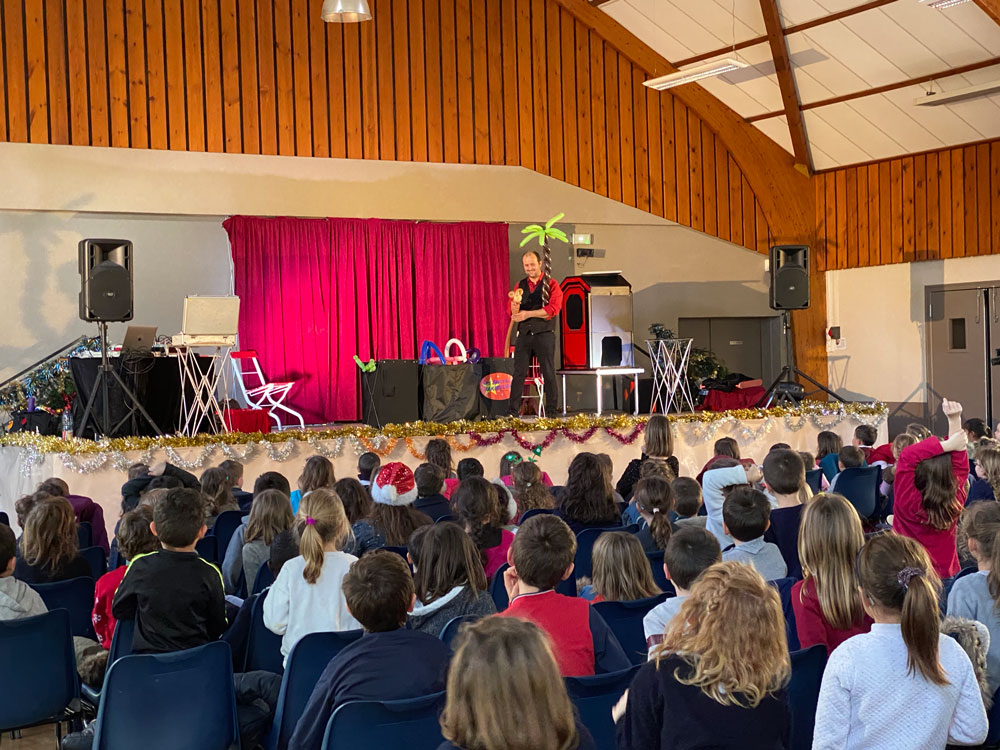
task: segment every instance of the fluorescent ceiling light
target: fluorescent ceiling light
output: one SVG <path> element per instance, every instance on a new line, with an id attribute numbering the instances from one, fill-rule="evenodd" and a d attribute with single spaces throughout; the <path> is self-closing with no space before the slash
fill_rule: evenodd
<path id="1" fill-rule="evenodd" d="M 994 81 L 945 92 L 930 92 L 913 100 L 914 105 L 923 106 L 934 106 L 957 102 L 969 99 L 976 98 L 992 94 L 1000 90 L 1000 81 Z"/>
<path id="2" fill-rule="evenodd" d="M 673 73 L 642 82 L 646 86 L 658 90 L 663 90 L 697 81 L 703 79 L 720 75 L 731 71 L 748 67 L 748 64 L 734 58 L 725 58 L 704 63 Z"/>
<path id="3" fill-rule="evenodd" d="M 933 8 L 941 10 L 968 2 L 970 0 L 919 0 L 919 2 Z"/>

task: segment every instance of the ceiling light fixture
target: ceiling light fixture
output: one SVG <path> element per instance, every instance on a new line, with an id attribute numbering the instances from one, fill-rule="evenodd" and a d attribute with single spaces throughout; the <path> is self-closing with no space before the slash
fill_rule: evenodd
<path id="1" fill-rule="evenodd" d="M 321 12 L 322 20 L 326 22 L 351 23 L 371 20 L 372 16 L 367 0 L 324 0 Z"/>
<path id="2" fill-rule="evenodd" d="M 732 57 L 728 57 L 713 61 L 704 63 L 666 75 L 642 82 L 646 86 L 658 90 L 663 90 L 697 81 L 703 79 L 718 76 L 739 69 L 749 67 L 747 63 Z"/>
<path id="3" fill-rule="evenodd" d="M 971 0 L 919 0 L 920 3 L 936 9 L 941 10 L 968 2 Z"/>

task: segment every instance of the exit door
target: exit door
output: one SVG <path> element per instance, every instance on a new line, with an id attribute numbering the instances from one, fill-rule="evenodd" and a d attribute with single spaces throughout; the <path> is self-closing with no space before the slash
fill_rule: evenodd
<path id="1" fill-rule="evenodd" d="M 942 398 L 957 400 L 963 404 L 965 418 L 980 417 L 995 427 L 1000 407 L 1000 371 L 990 364 L 992 359 L 1000 354 L 1000 282 L 991 282 L 989 286 L 979 286 L 975 288 L 929 288 L 927 292 L 927 319 L 928 405 L 933 433 L 943 435 L 947 430 L 947 422 L 939 410 Z"/>

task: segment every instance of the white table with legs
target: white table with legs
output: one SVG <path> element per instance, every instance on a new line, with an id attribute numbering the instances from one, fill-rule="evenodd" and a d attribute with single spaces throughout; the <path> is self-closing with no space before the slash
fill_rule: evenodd
<path id="1" fill-rule="evenodd" d="M 603 378 L 611 376 L 631 376 L 634 381 L 634 414 L 639 415 L 639 376 L 644 373 L 644 368 L 626 367 L 601 367 L 603 368 L 558 370 L 556 374 L 562 376 L 562 415 L 567 414 L 566 383 L 567 376 L 589 376 L 595 378 L 596 392 L 597 415 L 601 415 L 603 410 Z"/>

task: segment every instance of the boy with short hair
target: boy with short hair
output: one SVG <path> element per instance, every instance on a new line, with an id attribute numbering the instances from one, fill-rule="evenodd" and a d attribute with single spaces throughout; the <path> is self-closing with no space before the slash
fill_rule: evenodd
<path id="1" fill-rule="evenodd" d="M 862 452 L 866 461 L 867 461 L 875 445 L 877 438 L 877 431 L 875 427 L 871 425 L 863 424 L 856 427 L 852 441 L 853 446 L 859 448 Z"/>
<path id="2" fill-rule="evenodd" d="M 445 478 L 444 473 L 440 468 L 428 463 L 422 463 L 414 472 L 414 479 L 417 491 L 417 499 L 413 504 L 413 508 L 426 514 L 435 522 L 441 517 L 453 515 L 451 506 L 442 493 Z"/>
<path id="3" fill-rule="evenodd" d="M 13 577 L 17 551 L 16 537 L 12 529 L 7 524 L 0 524 L 0 621 L 21 619 L 47 613 L 47 608 L 39 594 L 27 584 Z"/>
<path id="4" fill-rule="evenodd" d="M 151 530 L 159 539 L 162 549 L 135 558 L 131 562 L 114 597 L 112 613 L 116 620 L 135 619 L 135 629 L 132 652 L 137 653 L 161 653 L 193 648 L 217 639 L 226 630 L 225 599 L 222 576 L 218 569 L 197 555 L 195 545 L 206 533 L 203 496 L 198 490 L 180 488 L 170 490 L 155 506 Z"/>
<path id="5" fill-rule="evenodd" d="M 672 535 L 664 552 L 664 573 L 673 585 L 677 594 L 652 609 L 643 619 L 643 625 L 647 646 L 650 650 L 664 639 L 666 627 L 679 611 L 684 601 L 690 594 L 690 589 L 697 577 L 706 569 L 721 560 L 721 550 L 717 539 L 707 530 L 695 527 L 682 528 Z"/>
<path id="6" fill-rule="evenodd" d="M 365 636 L 343 648 L 327 665 L 313 691 L 290 740 L 289 747 L 298 750 L 320 750 L 328 720 L 337 707 L 349 701 L 368 700 L 393 700 L 417 697 L 444 690 L 450 655 L 450 648 L 437 638 L 422 632 L 406 628 L 407 614 L 413 609 L 416 599 L 413 581 L 408 567 L 398 554 L 379 550 L 367 554 L 353 564 L 343 580 L 343 589 L 349 611 L 364 626 Z"/>
<path id="7" fill-rule="evenodd" d="M 266 490 L 272 489 L 277 490 L 289 497 L 291 491 L 290 484 L 287 478 L 279 472 L 273 471 L 267 471 L 258 476 L 254 483 L 253 494 L 255 496 Z"/>
<path id="8" fill-rule="evenodd" d="M 749 487 L 738 487 L 727 496 L 723 508 L 724 529 L 734 540 L 734 545 L 724 550 L 722 554 L 723 561 L 734 561 L 752 565 L 765 580 L 769 581 L 784 578 L 787 574 L 787 566 L 777 546 L 764 540 L 764 533 L 769 528 L 770 504 L 763 492 Z"/>
<path id="9" fill-rule="evenodd" d="M 672 481 L 671 487 L 675 502 L 675 511 L 678 516 L 674 523 L 679 527 L 692 526 L 706 528 L 707 515 L 698 515 L 703 503 L 701 487 L 695 479 L 690 477 L 678 477 Z"/>
<path id="10" fill-rule="evenodd" d="M 630 661 L 603 619 L 585 599 L 561 595 L 554 590 L 557 584 L 573 575 L 576 538 L 566 522 L 553 515 L 544 514 L 529 518 L 520 528 L 508 552 L 509 567 L 504 573 L 504 582 L 510 601 L 509 607 L 496 616 L 521 618 L 533 622 L 549 635 L 562 676 L 586 676 L 623 670 L 630 666 Z"/>
<path id="11" fill-rule="evenodd" d="M 789 450 L 773 450 L 765 457 L 762 468 L 764 480 L 768 492 L 777 501 L 777 508 L 772 508 L 770 515 L 770 525 L 764 536 L 764 541 L 776 544 L 787 566 L 789 576 L 801 577 L 801 567 L 798 556 L 797 542 L 802 510 L 802 498 L 810 496 L 805 480 L 806 466 L 802 457 L 797 451 Z"/>
<path id="12" fill-rule="evenodd" d="M 242 513 L 249 513 L 252 504 L 253 494 L 242 489 L 242 485 L 244 480 L 244 468 L 243 464 L 235 460 L 229 459 L 222 462 L 218 467 L 225 471 L 231 485 L 231 493 L 239 506 Z"/>
<path id="13" fill-rule="evenodd" d="M 838 465 L 839 471 L 833 478 L 830 483 L 829 492 L 836 492 L 836 486 L 840 475 L 846 468 L 859 468 L 865 466 L 865 456 L 861 449 L 852 445 L 842 447 L 838 454 Z"/>

